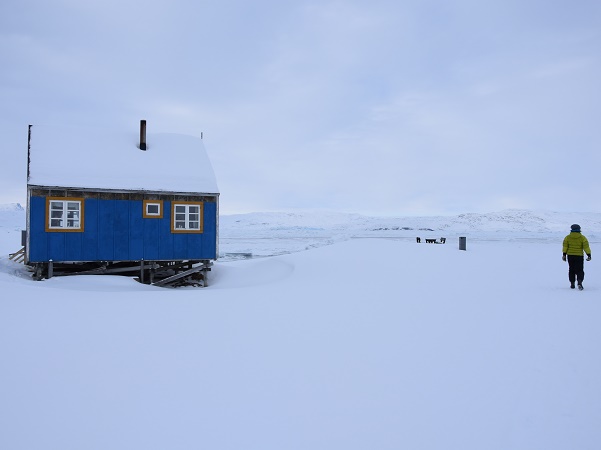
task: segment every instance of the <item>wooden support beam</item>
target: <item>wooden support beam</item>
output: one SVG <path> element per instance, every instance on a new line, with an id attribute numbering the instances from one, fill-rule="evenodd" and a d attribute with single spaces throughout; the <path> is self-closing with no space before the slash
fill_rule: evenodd
<path id="1" fill-rule="evenodd" d="M 158 281 L 153 284 L 155 286 L 167 286 L 180 279 L 193 274 L 207 269 L 206 265 L 202 265 L 197 267 L 193 267 L 193 268 L 176 274 L 170 277 Z"/>
<path id="2" fill-rule="evenodd" d="M 25 257 L 25 247 L 21 248 L 21 249 L 14 253 L 9 254 L 9 259 L 19 263 L 23 262 Z"/>

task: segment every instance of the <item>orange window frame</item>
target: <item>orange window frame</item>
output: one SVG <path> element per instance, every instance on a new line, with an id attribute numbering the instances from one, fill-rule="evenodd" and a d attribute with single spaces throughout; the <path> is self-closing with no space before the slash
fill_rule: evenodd
<path id="1" fill-rule="evenodd" d="M 163 200 L 143 200 L 143 218 L 154 219 L 162 219 L 164 215 L 164 213 Z M 147 210 L 147 206 L 150 204 L 155 204 L 159 205 L 159 214 L 148 214 Z"/>
<path id="2" fill-rule="evenodd" d="M 45 220 L 45 232 L 84 232 L 84 211 L 85 203 L 84 198 L 76 197 L 46 197 Z M 79 228 L 71 227 L 64 227 L 58 228 L 50 226 L 51 217 L 50 216 L 50 205 L 52 201 L 69 202 L 77 202 L 80 204 L 79 215 Z M 63 212 L 65 215 L 67 211 L 63 210 Z M 66 216 L 62 220 L 67 220 Z"/>
<path id="3" fill-rule="evenodd" d="M 172 215 L 171 220 L 171 233 L 186 233 L 188 234 L 195 233 L 199 234 L 204 232 L 204 202 L 182 201 L 173 201 L 171 207 L 171 211 Z M 199 206 L 199 229 L 175 228 L 176 219 L 176 214 L 175 212 L 176 206 Z M 189 223 L 188 211 L 186 208 L 186 223 Z"/>

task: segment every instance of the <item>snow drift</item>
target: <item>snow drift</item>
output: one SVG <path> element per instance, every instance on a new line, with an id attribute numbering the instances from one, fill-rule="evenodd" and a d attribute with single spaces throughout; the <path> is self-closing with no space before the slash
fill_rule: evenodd
<path id="1" fill-rule="evenodd" d="M 267 258 L 217 263 L 208 289 L 164 289 L 140 285 L 125 277 L 70 277 L 34 282 L 25 277 L 22 266 L 0 259 L 0 361 L 0 448 L 138 449 L 400 449 L 596 449 L 601 438 L 601 389 L 601 362 L 595 357 L 600 334 L 597 318 L 601 313 L 594 244 L 583 292 L 569 290 L 566 265 L 561 260 L 561 243 L 551 238 L 519 240 L 514 232 L 505 240 L 468 240 L 468 251 L 459 251 L 456 245 L 427 245 L 402 237 L 340 239 L 330 231 L 333 244 Z M 277 253 L 282 247 L 276 234 L 258 236 L 265 250 L 271 244 Z M 273 221 L 257 225 L 256 230 L 276 228 Z M 221 234 L 232 232 L 226 220 Z M 4 243 L 10 225 L 0 231 Z"/>

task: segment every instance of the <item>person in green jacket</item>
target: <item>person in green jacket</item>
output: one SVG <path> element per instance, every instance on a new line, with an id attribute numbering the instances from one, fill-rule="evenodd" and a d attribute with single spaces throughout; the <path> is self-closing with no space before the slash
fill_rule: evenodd
<path id="1" fill-rule="evenodd" d="M 579 290 L 583 290 L 583 286 L 582 284 L 584 277 L 584 260 L 583 251 L 587 256 L 587 261 L 591 261 L 591 252 L 587 238 L 581 234 L 581 227 L 577 224 L 572 224 L 570 234 L 565 237 L 563 241 L 563 261 L 568 261 L 569 269 L 569 280 L 571 284 L 570 286 L 573 290 L 575 287 L 575 282 L 577 281 Z"/>

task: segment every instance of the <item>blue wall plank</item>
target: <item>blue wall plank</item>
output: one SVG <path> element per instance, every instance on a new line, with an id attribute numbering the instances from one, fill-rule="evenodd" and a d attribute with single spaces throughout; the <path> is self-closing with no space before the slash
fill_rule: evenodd
<path id="1" fill-rule="evenodd" d="M 158 248 L 159 253 L 158 256 L 160 260 L 170 260 L 174 259 L 173 242 L 174 235 L 171 231 L 171 201 L 164 201 L 164 215 L 159 225 Z"/>
<path id="2" fill-rule="evenodd" d="M 130 232 L 129 217 L 129 206 L 130 202 L 126 200 L 114 200 L 114 207 L 113 233 L 114 239 L 114 260 L 130 260 L 129 253 L 129 236 Z"/>
<path id="3" fill-rule="evenodd" d="M 186 259 L 192 257 L 193 253 L 192 248 L 188 249 L 188 240 L 189 234 L 173 234 L 173 259 Z"/>
<path id="4" fill-rule="evenodd" d="M 204 207 L 205 211 L 204 219 L 203 250 L 203 259 L 216 259 L 217 257 L 216 251 L 217 235 L 217 203 L 205 203 Z"/>
<path id="5" fill-rule="evenodd" d="M 115 200 L 100 200 L 98 204 L 98 259 L 101 260 L 111 261 L 115 260 L 114 255 L 114 246 L 113 223 L 115 212 Z"/>
<path id="6" fill-rule="evenodd" d="M 45 230 L 45 197 L 31 197 L 29 207 L 30 218 L 29 231 L 29 260 L 32 262 L 41 262 L 48 261 L 48 234 Z"/>
<path id="7" fill-rule="evenodd" d="M 84 233 L 78 233 L 71 232 L 69 233 L 64 233 L 65 243 L 65 255 L 63 260 L 68 261 L 83 261 L 82 246 L 82 238 Z"/>
<path id="8" fill-rule="evenodd" d="M 159 233 L 161 222 L 165 219 L 147 218 L 143 220 L 143 225 L 142 232 L 143 230 L 144 248 L 143 255 L 144 259 L 150 261 L 159 259 Z"/>
<path id="9" fill-rule="evenodd" d="M 131 201 L 129 211 L 129 254 L 130 260 L 138 261 L 144 258 L 144 231 L 143 206 L 142 201 Z"/>
<path id="10" fill-rule="evenodd" d="M 48 259 L 55 261 L 67 261 L 66 254 L 65 235 L 69 233 L 53 232 L 48 234 Z"/>
<path id="11" fill-rule="evenodd" d="M 82 238 L 82 257 L 83 261 L 94 261 L 99 260 L 98 253 L 98 213 L 99 201 L 96 199 L 86 199 L 84 207 L 84 232 Z"/>

